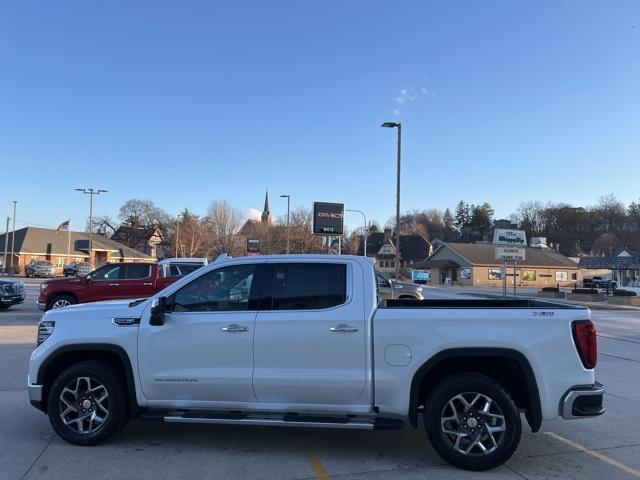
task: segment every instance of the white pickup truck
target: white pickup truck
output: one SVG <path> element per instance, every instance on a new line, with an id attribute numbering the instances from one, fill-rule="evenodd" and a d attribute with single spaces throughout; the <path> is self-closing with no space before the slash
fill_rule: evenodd
<path id="1" fill-rule="evenodd" d="M 192 273 L 148 299 L 78 305 L 46 312 L 39 325 L 37 347 L 31 356 L 27 383 L 31 403 L 47 414 L 54 429 L 64 440 L 77 445 L 95 445 L 116 434 L 129 420 L 140 417 L 168 422 L 371 429 L 400 429 L 406 422 L 416 428 L 421 418 L 432 446 L 444 459 L 461 468 L 479 470 L 492 468 L 507 460 L 517 448 L 521 434 L 521 411 L 533 432 L 539 430 L 542 420 L 602 415 L 604 388 L 595 380 L 596 336 L 589 309 L 533 300 L 388 300 L 378 303 L 373 262 L 363 257 L 316 255 L 289 255 L 234 258 L 217 261 Z"/>

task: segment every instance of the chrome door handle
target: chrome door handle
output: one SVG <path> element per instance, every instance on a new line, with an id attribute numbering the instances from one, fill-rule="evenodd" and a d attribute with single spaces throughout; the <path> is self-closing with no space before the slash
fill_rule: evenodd
<path id="1" fill-rule="evenodd" d="M 154 284 L 150 282 L 146 282 L 148 283 L 143 283 L 144 286 L 151 286 Z"/>
<path id="2" fill-rule="evenodd" d="M 344 332 L 348 333 L 353 332 L 358 332 L 358 328 L 344 324 L 340 324 L 328 329 L 332 332 Z"/>
<path id="3" fill-rule="evenodd" d="M 109 286 L 119 286 L 119 283 L 110 283 Z"/>
<path id="4" fill-rule="evenodd" d="M 248 331 L 248 327 L 241 326 L 236 324 L 232 324 L 220 329 L 224 332 L 244 332 Z"/>

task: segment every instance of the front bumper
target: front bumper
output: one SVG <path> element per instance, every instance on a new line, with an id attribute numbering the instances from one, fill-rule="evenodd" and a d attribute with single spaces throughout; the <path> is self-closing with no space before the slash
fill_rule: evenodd
<path id="1" fill-rule="evenodd" d="M 14 305 L 18 304 L 23 303 L 25 299 L 25 295 L 23 294 L 10 294 L 6 295 L 0 296 L 0 304 L 5 305 Z"/>
<path id="2" fill-rule="evenodd" d="M 40 410 L 44 411 L 44 408 L 42 400 L 43 398 L 43 385 L 36 385 L 28 384 L 28 390 L 29 398 L 31 405 L 35 407 Z"/>
<path id="3" fill-rule="evenodd" d="M 589 386 L 579 386 L 570 388 L 563 397 L 560 403 L 560 414 L 565 419 L 573 419 L 598 416 L 606 412 L 603 403 L 603 399 L 605 391 L 605 387 L 601 384 L 597 382 Z"/>

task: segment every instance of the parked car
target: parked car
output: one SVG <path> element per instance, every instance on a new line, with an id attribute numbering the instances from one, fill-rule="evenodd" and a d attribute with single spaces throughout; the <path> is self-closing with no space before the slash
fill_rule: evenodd
<path id="1" fill-rule="evenodd" d="M 66 307 L 74 304 L 128 298 L 145 298 L 153 295 L 178 279 L 178 276 L 165 277 L 159 274 L 160 270 L 157 263 L 107 263 L 84 277 L 64 278 L 42 282 L 38 303 L 39 308 L 43 310 Z"/>
<path id="2" fill-rule="evenodd" d="M 583 279 L 583 286 L 586 288 L 599 288 L 604 289 L 615 290 L 618 285 L 616 281 L 609 278 L 604 277 L 600 276 L 595 276 L 588 279 L 587 278 Z"/>
<path id="3" fill-rule="evenodd" d="M 47 414 L 55 432 L 67 442 L 78 445 L 97 445 L 123 429 L 126 422 L 138 416 L 174 423 L 230 424 L 355 429 L 401 429 L 405 422 L 417 428 L 420 413 L 430 443 L 445 460 L 469 471 L 489 469 L 504 463 L 516 450 L 522 433 L 521 412 L 534 433 L 540 429 L 543 420 L 584 418 L 603 414 L 604 387 L 594 379 L 597 357 L 596 332 L 587 307 L 529 299 L 413 300 L 377 300 L 374 262 L 364 257 L 317 255 L 278 255 L 234 258 L 216 262 L 182 278 L 146 300 L 105 302 L 47 311 L 38 326 L 38 343 L 30 358 L 27 384 L 31 403 Z"/>
<path id="4" fill-rule="evenodd" d="M 25 266 L 25 277 L 54 277 L 56 274 L 56 269 L 52 262 L 44 260 L 33 260 Z"/>
<path id="5" fill-rule="evenodd" d="M 10 306 L 19 304 L 24 302 L 25 298 L 25 293 L 24 284 L 21 282 L 2 280 L 0 278 L 0 310 L 8 309 Z"/>
<path id="6" fill-rule="evenodd" d="M 397 281 L 388 278 L 380 272 L 376 271 L 376 279 L 379 299 L 406 299 L 423 300 L 423 287 L 415 283 Z"/>
<path id="7" fill-rule="evenodd" d="M 207 265 L 209 263 L 207 258 L 166 258 L 158 262 L 161 269 L 161 274 L 168 277 L 183 276 L 192 272 L 203 266 Z"/>
<path id="8" fill-rule="evenodd" d="M 65 277 L 70 276 L 83 276 L 87 274 L 91 271 L 89 264 L 86 262 L 80 262 L 74 261 L 64 266 L 63 270 L 63 274 Z"/>

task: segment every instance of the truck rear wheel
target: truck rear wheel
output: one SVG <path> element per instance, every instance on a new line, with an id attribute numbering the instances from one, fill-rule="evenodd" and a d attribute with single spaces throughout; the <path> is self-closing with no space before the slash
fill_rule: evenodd
<path id="1" fill-rule="evenodd" d="M 444 380 L 436 386 L 426 399 L 424 412 L 424 423 L 427 435 L 434 449 L 447 461 L 453 465 L 468 470 L 487 470 L 499 466 L 510 458 L 518 446 L 521 435 L 521 421 L 519 411 L 509 394 L 501 385 L 492 379 L 483 375 L 472 373 L 458 374 Z"/>
<path id="2" fill-rule="evenodd" d="M 88 446 L 101 443 L 119 431 L 126 423 L 126 401 L 122 385 L 117 375 L 109 366 L 99 362 L 87 361 L 72 366 L 63 371 L 54 381 L 48 395 L 48 415 L 51 425 L 60 437 L 71 444 Z"/>

